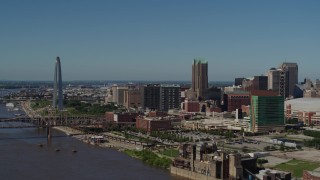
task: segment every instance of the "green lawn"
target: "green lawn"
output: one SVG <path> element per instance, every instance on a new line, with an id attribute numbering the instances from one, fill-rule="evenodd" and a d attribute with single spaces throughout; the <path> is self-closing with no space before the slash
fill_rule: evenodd
<path id="1" fill-rule="evenodd" d="M 284 171 L 291 172 L 293 177 L 302 177 L 303 173 L 303 170 L 306 170 L 311 171 L 319 167 L 320 167 L 320 163 L 314 162 L 310 162 L 298 160 L 292 160 L 288 162 L 280 164 L 274 167 L 276 169 Z"/>
<path id="2" fill-rule="evenodd" d="M 178 157 L 179 155 L 179 151 L 175 149 L 167 149 L 165 150 L 160 153 L 160 154 L 170 157 Z"/>

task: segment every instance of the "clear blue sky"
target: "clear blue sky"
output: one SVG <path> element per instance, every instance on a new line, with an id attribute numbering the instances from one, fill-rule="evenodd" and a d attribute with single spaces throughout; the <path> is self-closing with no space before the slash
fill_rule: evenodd
<path id="1" fill-rule="evenodd" d="M 205 58 L 209 63 L 209 81 L 232 80 L 236 77 L 249 77 L 263 74 L 270 68 L 278 65 L 284 61 L 291 62 L 297 62 L 299 66 L 299 79 L 306 77 L 313 79 L 319 78 L 320 60 L 320 0 L 297 1 L 293 0 L 275 0 L 255 1 L 244 0 L 224 1 L 204 0 L 200 1 L 192 0 L 116 0 L 112 1 L 102 0 L 3 0 L 0 4 L 0 80 L 52 80 L 55 60 L 56 55 L 61 57 L 63 76 L 63 80 L 191 80 L 191 66 L 193 58 Z"/>

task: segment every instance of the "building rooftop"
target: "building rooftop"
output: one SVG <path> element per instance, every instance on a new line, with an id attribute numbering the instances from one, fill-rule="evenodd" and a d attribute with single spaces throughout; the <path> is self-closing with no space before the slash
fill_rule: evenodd
<path id="1" fill-rule="evenodd" d="M 297 63 L 288 62 L 284 62 L 284 64 L 283 62 L 281 66 L 293 67 L 297 67 L 298 66 Z"/>
<path id="2" fill-rule="evenodd" d="M 253 90 L 251 93 L 252 96 L 278 96 L 278 93 L 277 92 L 262 90 Z"/>
<path id="3" fill-rule="evenodd" d="M 236 95 L 240 94 L 243 95 L 249 95 L 249 92 L 248 91 L 244 91 L 236 90 L 237 91 L 229 92 L 225 92 L 225 94 Z"/>
<path id="4" fill-rule="evenodd" d="M 307 172 L 313 176 L 320 177 L 320 172 L 318 171 L 309 171 Z"/>
<path id="5" fill-rule="evenodd" d="M 320 98 L 297 98 L 299 99 L 294 99 L 285 101 L 285 105 L 291 104 L 291 108 L 293 112 L 301 111 L 312 112 L 320 112 Z"/>
<path id="6" fill-rule="evenodd" d="M 194 59 L 194 64 L 208 64 L 208 61 L 207 61 L 203 59 Z"/>

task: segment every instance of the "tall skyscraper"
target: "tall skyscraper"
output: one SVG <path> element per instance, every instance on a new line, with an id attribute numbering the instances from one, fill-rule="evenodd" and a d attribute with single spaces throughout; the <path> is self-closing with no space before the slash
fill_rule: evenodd
<path id="1" fill-rule="evenodd" d="M 195 92 L 196 98 L 200 98 L 199 97 L 203 98 L 204 96 L 205 90 L 208 89 L 208 63 L 207 61 L 199 60 L 194 59 L 192 67 L 192 91 Z"/>
<path id="2" fill-rule="evenodd" d="M 294 90 L 295 86 L 298 82 L 298 67 L 297 63 L 289 63 L 285 62 L 280 66 L 281 70 L 280 75 L 280 94 L 284 96 L 285 97 L 289 97 L 294 96 Z"/>
<path id="3" fill-rule="evenodd" d="M 280 75 L 281 69 L 271 68 L 268 72 L 268 90 L 272 90 L 274 92 L 279 93 L 280 81 Z"/>
<path id="4" fill-rule="evenodd" d="M 61 65 L 60 58 L 58 57 L 57 56 L 55 66 L 54 79 L 54 83 L 53 100 L 53 108 L 57 108 L 57 99 L 58 101 L 58 109 L 61 111 L 63 108 L 63 100 L 62 83 Z"/>

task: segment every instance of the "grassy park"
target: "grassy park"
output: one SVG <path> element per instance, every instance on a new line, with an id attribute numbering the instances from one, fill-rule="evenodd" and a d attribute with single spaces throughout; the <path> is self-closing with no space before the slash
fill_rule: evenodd
<path id="1" fill-rule="evenodd" d="M 160 154 L 170 157 L 178 157 L 179 155 L 179 151 L 176 149 L 166 149 L 162 151 L 161 150 Z"/>
<path id="2" fill-rule="evenodd" d="M 302 177 L 303 173 L 303 170 L 306 170 L 311 171 L 319 167 L 320 167 L 320 163 L 316 162 L 310 162 L 298 160 L 292 160 L 285 163 L 282 163 L 274 167 L 276 169 L 284 171 L 291 172 L 294 177 Z"/>

